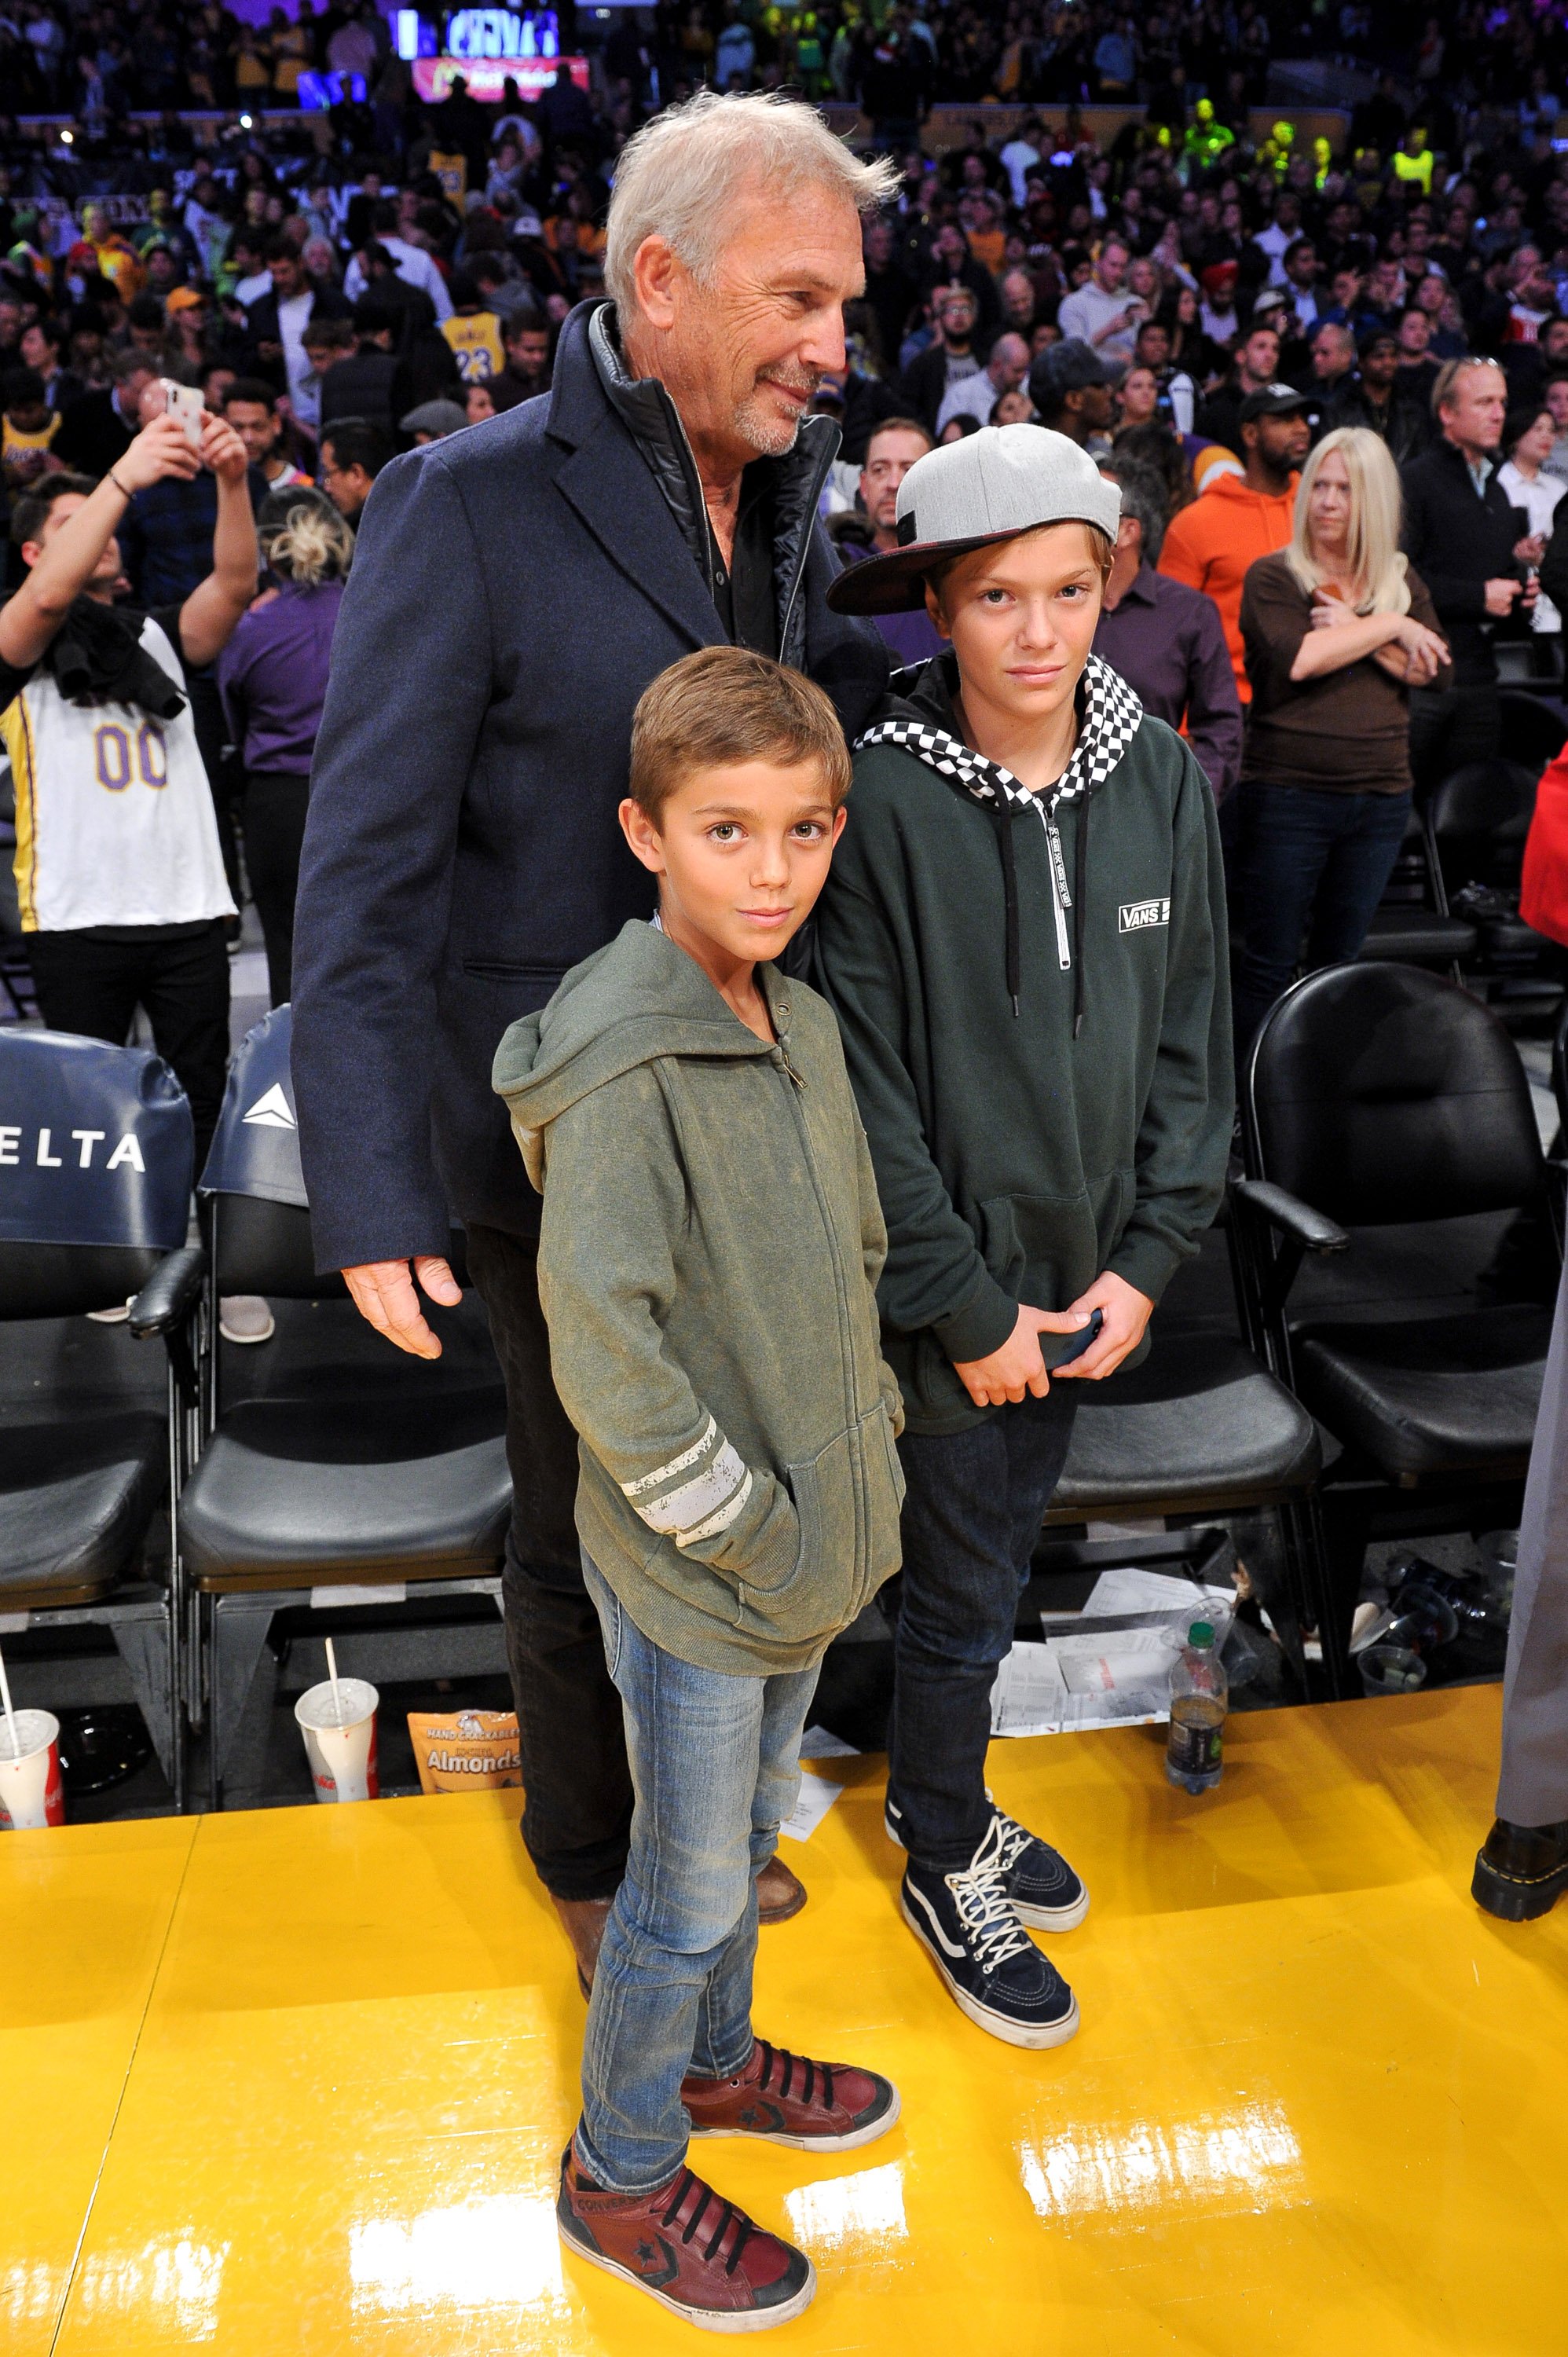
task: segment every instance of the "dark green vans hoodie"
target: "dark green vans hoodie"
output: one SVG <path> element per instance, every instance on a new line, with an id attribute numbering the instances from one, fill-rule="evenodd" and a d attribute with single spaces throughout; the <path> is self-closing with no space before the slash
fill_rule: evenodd
<path id="1" fill-rule="evenodd" d="M 847 824 L 816 920 L 816 976 L 838 1015 L 890 1239 L 878 1294 L 886 1348 L 914 1432 L 953 1432 L 994 1412 L 973 1407 L 952 1366 L 996 1350 L 1011 1332 L 1019 1302 L 1062 1310 L 1108 1268 L 1155 1300 L 1212 1220 L 1222 1192 L 1233 1114 L 1224 890 L 1213 794 L 1188 748 L 1101 660 L 1091 655 L 1079 689 L 1079 742 L 1058 786 L 1037 797 L 961 740 L 952 708 L 957 662 L 950 653 L 895 678 L 895 702 L 858 741 Z"/>
<path id="2" fill-rule="evenodd" d="M 654 926 L 632 920 L 613 942 L 568 974 L 548 1006 L 507 1030 L 492 1071 L 543 1206 L 538 1265 L 557 1392 L 581 1439 L 576 1523 L 585 1547 L 639 1631 L 677 1657 L 712 1670 L 762 1675 L 810 1666 L 898 1566 L 897 1393 L 879 1351 L 875 1287 L 886 1243 L 868 1156 L 832 1013 L 811 988 L 758 965 L 778 1044 L 759 1039 L 735 1015 L 694 962 Z"/>

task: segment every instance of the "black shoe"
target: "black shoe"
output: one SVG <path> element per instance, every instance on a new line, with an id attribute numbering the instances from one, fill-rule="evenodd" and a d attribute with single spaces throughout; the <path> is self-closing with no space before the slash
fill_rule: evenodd
<path id="1" fill-rule="evenodd" d="M 1010 2045 L 1034 2049 L 1053 2047 L 1069 2040 L 1079 2027 L 1079 2008 L 1071 1991 L 1024 1931 L 1007 1891 L 1000 1857 L 1000 1831 L 994 1819 L 969 1867 L 945 1874 L 908 1861 L 902 1884 L 900 1907 L 907 1923 L 928 1950 L 961 2010 L 978 2026 Z"/>
<path id="2" fill-rule="evenodd" d="M 1506 1921 L 1523 1921 L 1546 1914 L 1568 1886 L 1568 1820 L 1541 1827 L 1521 1826 L 1498 1818 L 1477 1858 L 1471 1895 L 1486 1911 Z"/>
<path id="3" fill-rule="evenodd" d="M 1060 1932 L 1079 1927 L 1089 1910 L 1089 1893 L 1079 1876 L 1059 1854 L 993 1803 L 993 1824 L 998 1829 L 999 1857 L 1007 1892 L 1019 1921 L 1035 1929 Z M 907 1847 L 902 1833 L 903 1813 L 890 1797 L 885 1804 L 885 1830 L 897 1846 Z"/>

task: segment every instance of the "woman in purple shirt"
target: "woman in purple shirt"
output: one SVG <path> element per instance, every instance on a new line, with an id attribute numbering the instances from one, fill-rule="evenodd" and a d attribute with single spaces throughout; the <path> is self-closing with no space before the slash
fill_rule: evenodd
<path id="1" fill-rule="evenodd" d="M 246 866 L 266 948 L 271 1003 L 282 1006 L 291 995 L 294 912 L 313 752 L 326 692 L 332 640 L 354 546 L 353 529 L 330 501 L 309 486 L 294 486 L 268 494 L 257 520 L 261 561 L 280 586 L 246 613 L 220 661 L 219 683 L 230 728 L 242 754 L 245 776 L 242 818 Z"/>

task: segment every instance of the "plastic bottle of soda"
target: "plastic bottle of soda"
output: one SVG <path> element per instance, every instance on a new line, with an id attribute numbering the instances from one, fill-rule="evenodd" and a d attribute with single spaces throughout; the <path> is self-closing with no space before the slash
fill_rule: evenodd
<path id="1" fill-rule="evenodd" d="M 1189 1627 L 1188 1640 L 1173 1669 L 1165 1771 L 1168 1781 L 1190 1793 L 1199 1794 L 1218 1785 L 1223 1770 L 1222 1731 L 1228 1706 L 1228 1679 L 1216 1650 L 1213 1626 L 1199 1620 Z"/>

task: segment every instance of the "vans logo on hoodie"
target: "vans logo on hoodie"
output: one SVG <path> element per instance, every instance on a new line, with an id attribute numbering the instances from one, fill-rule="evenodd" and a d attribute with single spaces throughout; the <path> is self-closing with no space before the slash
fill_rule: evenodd
<path id="1" fill-rule="evenodd" d="M 1124 934 L 1168 925 L 1170 911 L 1169 899 L 1151 899 L 1120 905 L 1118 914 L 1118 931 Z"/>

